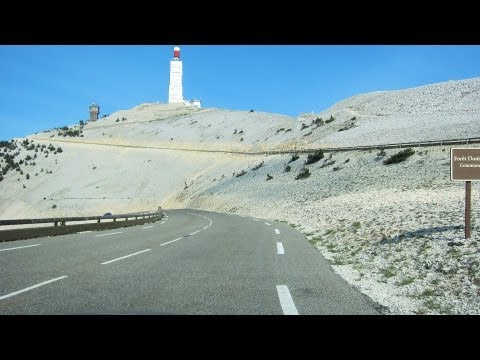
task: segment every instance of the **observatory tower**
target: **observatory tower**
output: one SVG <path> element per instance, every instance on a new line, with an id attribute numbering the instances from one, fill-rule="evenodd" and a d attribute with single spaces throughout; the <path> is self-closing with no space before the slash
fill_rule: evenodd
<path id="1" fill-rule="evenodd" d="M 89 120 L 91 121 L 95 121 L 98 120 L 98 116 L 100 111 L 100 107 L 97 104 L 93 103 L 89 106 L 90 118 Z"/>
<path id="2" fill-rule="evenodd" d="M 182 75 L 183 73 L 182 61 L 180 59 L 180 47 L 174 47 L 174 56 L 170 63 L 170 73 L 169 96 L 169 103 L 183 103 Z"/>

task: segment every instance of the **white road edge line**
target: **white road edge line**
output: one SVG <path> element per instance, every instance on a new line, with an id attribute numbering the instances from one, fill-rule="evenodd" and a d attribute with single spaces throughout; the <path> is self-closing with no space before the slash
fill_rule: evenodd
<path id="1" fill-rule="evenodd" d="M 281 255 L 285 254 L 284 248 L 282 243 L 281 242 L 277 242 L 277 254 L 283 254 Z"/>
<path id="2" fill-rule="evenodd" d="M 287 285 L 278 285 L 276 286 L 278 295 L 282 309 L 284 315 L 299 315 L 292 298 L 288 288 Z"/>
<path id="3" fill-rule="evenodd" d="M 194 232 L 189 234 L 191 236 L 196 234 L 200 232 L 202 230 L 198 230 Z"/>
<path id="4" fill-rule="evenodd" d="M 275 232 L 278 236 L 280 233 L 279 229 L 275 229 Z"/>
<path id="5" fill-rule="evenodd" d="M 0 300 L 2 300 L 16 295 L 22 293 L 36 288 L 62 279 L 69 277 L 67 276 L 62 276 L 57 278 L 46 281 L 43 282 L 26 288 L 21 290 L 16 291 L 6 295 L 0 297 Z"/>
<path id="6" fill-rule="evenodd" d="M 265 222 L 266 225 L 270 226 L 272 224 Z"/>
<path id="7" fill-rule="evenodd" d="M 253 218 L 253 220 L 257 221 L 261 221 L 259 219 Z"/>
<path id="8" fill-rule="evenodd" d="M 103 234 L 99 235 L 95 235 L 95 237 L 110 236 L 108 235 L 120 234 L 124 232 L 115 232 L 113 233 Z"/>
<path id="9" fill-rule="evenodd" d="M 160 246 L 162 246 L 166 245 L 170 243 L 172 243 L 176 241 L 180 240 L 184 237 L 179 237 L 181 238 L 178 238 L 174 240 L 170 241 L 160 244 Z"/>
<path id="10" fill-rule="evenodd" d="M 149 251 L 152 249 L 147 249 L 145 250 L 144 250 L 131 254 L 118 258 L 108 261 L 101 263 L 103 265 L 107 264 L 123 259 L 136 255 L 137 255 L 144 252 Z"/>
<path id="11" fill-rule="evenodd" d="M 206 226 L 202 228 L 204 230 L 208 228 L 210 226 Z"/>
<path id="12" fill-rule="evenodd" d="M 10 248 L 0 249 L 0 251 L 5 251 L 19 249 L 33 247 L 41 245 L 42 244 L 33 244 L 35 245 L 31 245 L 16 247 Z"/>
<path id="13" fill-rule="evenodd" d="M 93 231 L 80 231 L 82 232 L 78 232 L 78 234 L 80 234 L 89 233 Z"/>
<path id="14" fill-rule="evenodd" d="M 146 229 L 151 228 L 154 226 L 152 225 L 150 226 L 148 226 L 141 229 Z"/>

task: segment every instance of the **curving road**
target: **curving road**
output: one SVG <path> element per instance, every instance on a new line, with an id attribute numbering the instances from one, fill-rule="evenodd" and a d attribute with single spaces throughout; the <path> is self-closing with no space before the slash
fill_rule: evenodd
<path id="1" fill-rule="evenodd" d="M 162 221 L 146 225 L 111 230 L 0 243 L 0 314 L 269 314 L 273 315 L 340 314 L 377 314 L 380 307 L 354 289 L 332 271 L 326 260 L 308 243 L 303 235 L 286 224 L 247 217 L 196 210 L 170 210 Z"/>

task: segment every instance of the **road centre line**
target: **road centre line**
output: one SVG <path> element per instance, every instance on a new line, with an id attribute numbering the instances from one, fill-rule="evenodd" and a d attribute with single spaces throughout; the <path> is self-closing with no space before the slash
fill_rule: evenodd
<path id="1" fill-rule="evenodd" d="M 21 290 L 19 290 L 3 296 L 0 296 L 0 300 L 2 300 L 19 294 L 36 288 L 41 286 L 49 284 L 49 283 L 57 281 L 69 277 L 67 276 L 62 276 L 57 278 L 46 281 L 26 288 Z"/>
<path id="2" fill-rule="evenodd" d="M 170 241 L 160 244 L 160 246 L 163 246 L 168 244 L 171 243 L 175 242 L 179 240 L 183 239 L 183 237 L 179 237 L 181 238 L 178 238 L 174 240 Z"/>
<path id="3" fill-rule="evenodd" d="M 202 228 L 204 230 L 208 228 L 210 226 L 206 226 Z"/>
<path id="4" fill-rule="evenodd" d="M 288 288 L 287 285 L 278 285 L 276 286 L 278 295 L 282 309 L 284 315 L 299 315 Z"/>
<path id="5" fill-rule="evenodd" d="M 123 259 L 136 255 L 140 254 L 141 253 L 148 251 L 152 250 L 151 249 L 147 249 L 145 250 L 144 250 L 131 254 L 121 257 L 108 261 L 101 263 L 103 265 L 107 264 Z"/>
<path id="6" fill-rule="evenodd" d="M 42 244 L 33 244 L 35 245 L 31 245 L 16 247 L 10 248 L 0 249 L 0 253 L 2 251 L 6 251 L 18 249 L 33 247 L 41 245 Z"/>
<path id="7" fill-rule="evenodd" d="M 281 255 L 285 254 L 285 251 L 282 243 L 281 242 L 277 242 L 277 254 L 281 254 Z"/>
<path id="8" fill-rule="evenodd" d="M 194 232 L 189 234 L 189 236 L 195 235 L 196 234 L 200 232 L 202 230 L 198 230 Z"/>
<path id="9" fill-rule="evenodd" d="M 279 229 L 275 229 L 275 232 L 278 236 L 280 233 Z"/>
<path id="10" fill-rule="evenodd" d="M 253 218 L 253 220 L 257 221 L 261 221 L 259 219 Z"/>
<path id="11" fill-rule="evenodd" d="M 99 237 L 112 235 L 124 233 L 122 232 L 113 232 L 115 233 L 111 233 L 105 234 L 95 235 L 95 237 Z"/>
<path id="12" fill-rule="evenodd" d="M 265 222 L 266 225 L 270 226 L 272 224 Z"/>

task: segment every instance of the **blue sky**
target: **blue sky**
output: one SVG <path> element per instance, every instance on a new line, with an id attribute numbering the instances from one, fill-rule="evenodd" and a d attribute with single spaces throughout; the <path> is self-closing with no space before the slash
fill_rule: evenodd
<path id="1" fill-rule="evenodd" d="M 185 99 L 200 98 L 204 107 L 264 111 L 296 116 L 302 113 L 323 110 L 343 99 L 363 92 L 400 89 L 445 81 L 480 77 L 480 46 L 433 46 L 417 45 L 413 46 L 309 45 L 305 46 L 267 45 L 222 46 L 180 45 L 184 70 L 184 95 Z M 1 45 L 0 50 L 0 140 L 6 140 L 88 119 L 88 106 L 95 101 L 101 106 L 101 115 L 133 107 L 146 102 L 166 102 L 168 98 L 169 62 L 173 54 L 173 45 L 92 46 L 66 45 L 42 46 L 11 46 Z"/>

